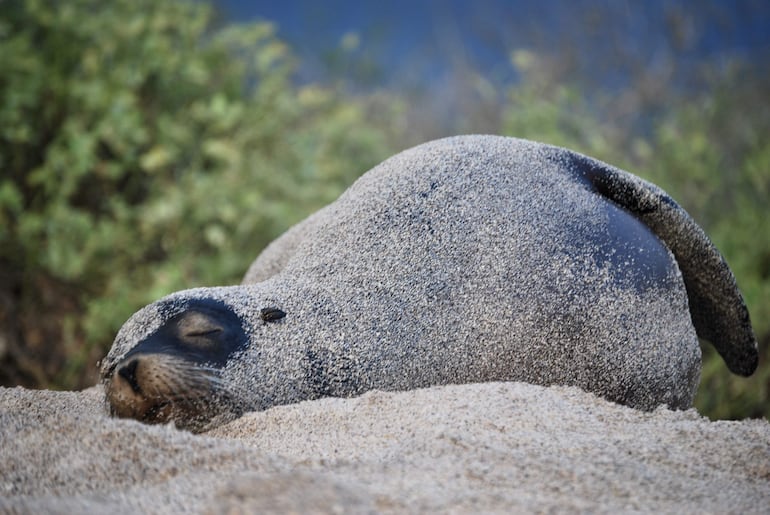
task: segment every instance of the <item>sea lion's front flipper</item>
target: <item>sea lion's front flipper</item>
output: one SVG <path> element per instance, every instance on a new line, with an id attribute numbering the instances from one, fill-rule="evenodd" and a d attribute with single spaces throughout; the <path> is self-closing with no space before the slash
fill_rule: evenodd
<path id="1" fill-rule="evenodd" d="M 737 374 L 748 376 L 754 372 L 758 363 L 757 343 L 752 328 L 747 307 L 736 283 L 735 278 L 721 254 L 708 237 L 686 211 L 661 189 L 650 183 L 623 171 L 582 156 L 574 156 L 576 169 L 598 193 L 628 211 L 650 228 L 666 245 L 674 255 L 682 274 L 688 295 L 691 317 L 698 336 L 711 342 L 723 358 L 730 370 Z"/>

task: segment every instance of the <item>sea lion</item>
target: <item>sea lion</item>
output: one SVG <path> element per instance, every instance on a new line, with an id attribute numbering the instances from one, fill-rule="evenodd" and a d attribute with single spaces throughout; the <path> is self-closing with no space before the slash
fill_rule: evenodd
<path id="1" fill-rule="evenodd" d="M 192 289 L 172 294 L 140 310 L 124 324 L 101 368 L 111 412 L 149 422 L 174 421 L 178 427 L 199 431 L 254 410 L 326 396 L 353 396 L 372 389 L 401 390 L 451 383 L 510 381 L 577 386 L 611 400 L 648 411 L 662 404 L 675 408 L 690 408 L 699 381 L 701 357 L 697 335 L 712 342 L 733 372 L 749 376 L 757 366 L 757 347 L 746 307 L 726 262 L 695 221 L 662 190 L 622 170 L 565 149 L 517 139 L 492 136 L 461 136 L 427 143 L 394 156 L 362 176 L 339 199 L 286 232 L 257 257 L 240 286 Z"/>

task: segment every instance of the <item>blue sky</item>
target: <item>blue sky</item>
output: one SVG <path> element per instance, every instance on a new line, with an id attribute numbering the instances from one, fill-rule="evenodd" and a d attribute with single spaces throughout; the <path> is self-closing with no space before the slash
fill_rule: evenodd
<path id="1" fill-rule="evenodd" d="M 612 56 L 619 63 L 634 60 L 643 66 L 660 66 L 663 59 L 672 59 L 685 81 L 692 63 L 706 60 L 718 66 L 721 61 L 737 56 L 762 65 L 770 53 L 770 3 L 766 0 L 663 0 L 627 1 L 619 0 L 569 1 L 543 0 L 391 0 L 386 2 L 338 0 L 315 1 L 307 0 L 220 0 L 216 3 L 227 20 L 242 21 L 269 19 L 277 24 L 280 37 L 290 43 L 301 59 L 300 77 L 314 79 L 328 71 L 330 55 L 345 41 L 356 43 L 356 55 L 376 67 L 379 73 L 372 80 L 385 84 L 437 80 L 460 62 L 472 63 L 475 69 L 497 83 L 516 78 L 510 63 L 510 51 L 518 49 L 570 55 L 581 75 L 602 74 L 605 81 L 622 80 L 622 66 L 597 63 L 597 56 Z"/>

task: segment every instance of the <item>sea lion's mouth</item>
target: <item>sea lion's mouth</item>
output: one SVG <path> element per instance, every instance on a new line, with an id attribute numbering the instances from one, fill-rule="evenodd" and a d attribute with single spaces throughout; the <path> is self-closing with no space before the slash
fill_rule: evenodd
<path id="1" fill-rule="evenodd" d="M 166 423 L 173 419 L 173 404 L 169 401 L 162 401 L 152 406 L 151 405 L 144 415 L 141 420 L 147 423 Z"/>

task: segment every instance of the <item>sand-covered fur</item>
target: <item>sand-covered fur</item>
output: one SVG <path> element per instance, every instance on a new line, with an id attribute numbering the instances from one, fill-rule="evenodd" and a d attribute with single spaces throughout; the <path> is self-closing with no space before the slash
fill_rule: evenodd
<path id="1" fill-rule="evenodd" d="M 320 397 L 357 395 L 373 389 L 404 390 L 435 385 L 503 380 L 577 386 L 614 401 L 649 411 L 662 404 L 678 408 L 690 408 L 700 375 L 700 349 L 696 333 L 712 340 L 735 372 L 751 373 L 756 365 L 756 346 L 744 303 L 724 260 L 695 222 L 660 189 L 620 170 L 567 150 L 519 139 L 489 136 L 462 136 L 424 144 L 390 158 L 361 177 L 339 199 L 287 232 L 258 257 L 241 286 L 187 290 L 160 300 L 134 315 L 122 329 L 103 365 L 108 385 L 121 384 L 126 395 L 110 397 L 117 412 L 137 412 L 130 406 L 116 406 L 135 392 L 160 391 L 135 417 L 151 421 L 176 416 L 163 398 L 182 397 L 184 389 L 157 390 L 156 384 L 138 384 L 141 370 L 157 366 L 157 354 L 135 353 L 140 342 L 169 329 L 169 324 L 196 303 L 209 302 L 230 309 L 242 320 L 248 344 L 223 366 L 207 367 L 205 374 L 217 373 L 210 386 L 223 401 L 185 400 L 189 406 L 201 405 L 201 425 L 222 423 L 245 412 Z M 276 307 L 286 316 L 267 324 L 260 313 Z M 160 341 L 161 352 L 182 353 L 176 341 Z M 198 361 L 178 374 L 195 380 Z M 211 405 L 222 408 L 210 422 Z"/>

